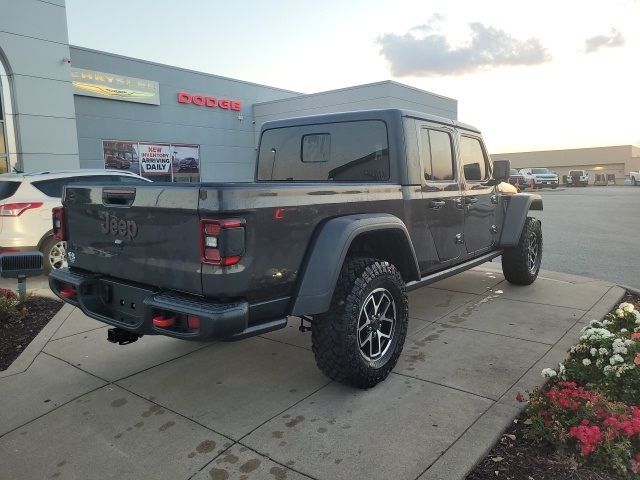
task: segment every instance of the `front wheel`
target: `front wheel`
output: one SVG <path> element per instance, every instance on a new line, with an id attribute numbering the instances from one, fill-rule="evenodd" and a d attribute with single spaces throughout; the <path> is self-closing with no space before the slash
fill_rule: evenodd
<path id="1" fill-rule="evenodd" d="M 524 285 L 531 285 L 536 279 L 539 272 L 541 263 L 543 242 L 541 225 L 540 221 L 532 217 L 527 217 L 517 246 L 505 248 L 502 257 L 502 269 L 506 280 L 513 284 Z"/>
<path id="2" fill-rule="evenodd" d="M 384 380 L 395 366 L 403 348 L 408 328 L 408 300 L 405 284 L 398 270 L 388 262 L 371 258 L 348 257 L 342 268 L 329 311 L 313 318 L 312 327 L 313 350 L 318 367 L 331 379 L 363 389 L 372 387 Z"/>
<path id="3" fill-rule="evenodd" d="M 66 255 L 66 242 L 55 239 L 53 236 L 49 236 L 42 244 L 41 249 L 43 256 L 43 264 L 45 271 L 47 274 L 54 270 L 65 267 L 67 266 Z"/>

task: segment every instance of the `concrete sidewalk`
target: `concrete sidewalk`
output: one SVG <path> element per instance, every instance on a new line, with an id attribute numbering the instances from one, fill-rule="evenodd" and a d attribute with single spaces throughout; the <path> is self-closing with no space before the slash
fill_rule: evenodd
<path id="1" fill-rule="evenodd" d="M 396 369 L 385 382 L 365 392 L 331 382 L 317 370 L 311 351 L 310 333 L 298 333 L 296 318 L 281 331 L 235 343 L 200 344 L 159 337 L 146 337 L 125 348 L 106 343 L 106 327 L 67 306 L 34 343 L 31 357 L 20 358 L 15 367 L 0 375 L 0 478 L 21 479 L 229 479 L 449 479 L 463 478 L 520 410 L 514 395 L 541 383 L 540 369 L 560 362 L 579 335 L 579 331 L 591 318 L 601 318 L 625 292 L 611 283 L 544 271 L 532 287 L 514 287 L 503 280 L 499 263 L 491 263 L 411 293 L 409 338 Z"/>

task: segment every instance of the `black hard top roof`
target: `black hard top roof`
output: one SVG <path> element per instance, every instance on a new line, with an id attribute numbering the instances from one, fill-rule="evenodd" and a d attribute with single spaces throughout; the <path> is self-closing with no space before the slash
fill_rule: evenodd
<path id="1" fill-rule="evenodd" d="M 352 121 L 361 120 L 389 120 L 394 118 L 407 117 L 414 118 L 431 122 L 480 133 L 480 130 L 473 126 L 447 118 L 417 111 L 401 109 L 373 109 L 371 110 L 364 110 L 324 114 L 290 118 L 265 122 L 262 126 L 263 131 L 267 129 L 306 125 L 311 124 Z"/>

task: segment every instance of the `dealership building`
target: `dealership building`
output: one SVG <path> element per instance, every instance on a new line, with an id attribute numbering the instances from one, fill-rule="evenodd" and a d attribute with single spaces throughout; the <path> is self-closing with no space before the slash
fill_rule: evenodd
<path id="1" fill-rule="evenodd" d="M 589 182 L 594 183 L 598 177 L 604 175 L 604 179 L 614 177 L 616 184 L 622 184 L 631 171 L 640 171 L 640 148 L 632 145 L 621 145 L 601 147 L 557 150 L 506 153 L 492 154 L 493 160 L 510 160 L 513 168 L 545 167 L 555 171 L 561 178 L 566 175 L 572 170 L 584 170 L 589 172 Z"/>
<path id="2" fill-rule="evenodd" d="M 305 94 L 69 45 L 64 0 L 22 0 L 15 2 L 3 2 L 0 18 L 0 170 L 40 171 L 81 168 L 115 168 L 131 170 L 154 179 L 181 181 L 244 181 L 253 179 L 257 145 L 261 124 L 270 120 L 332 112 L 381 108 L 404 108 L 457 119 L 457 100 L 389 81 L 351 87 L 319 93 Z"/>

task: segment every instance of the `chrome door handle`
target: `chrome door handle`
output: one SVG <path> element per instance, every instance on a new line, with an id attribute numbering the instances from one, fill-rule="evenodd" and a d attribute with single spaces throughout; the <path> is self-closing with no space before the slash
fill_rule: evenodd
<path id="1" fill-rule="evenodd" d="M 446 202 L 443 200 L 432 200 L 429 204 L 429 208 L 433 209 L 438 210 L 442 208 L 446 205 Z"/>

